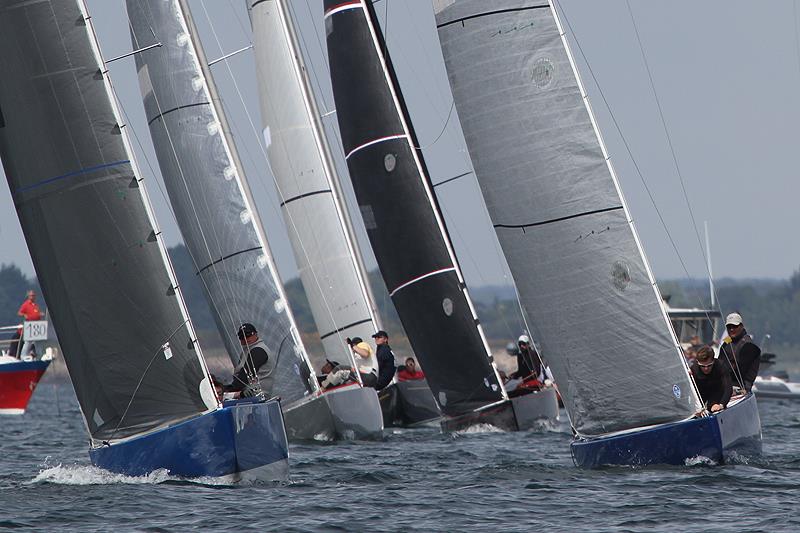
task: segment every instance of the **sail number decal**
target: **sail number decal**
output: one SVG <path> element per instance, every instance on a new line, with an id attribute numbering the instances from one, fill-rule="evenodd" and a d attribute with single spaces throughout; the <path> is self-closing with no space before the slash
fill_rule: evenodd
<path id="1" fill-rule="evenodd" d="M 25 321 L 23 328 L 23 341 L 43 341 L 48 339 L 48 323 L 45 319 L 40 321 Z"/>

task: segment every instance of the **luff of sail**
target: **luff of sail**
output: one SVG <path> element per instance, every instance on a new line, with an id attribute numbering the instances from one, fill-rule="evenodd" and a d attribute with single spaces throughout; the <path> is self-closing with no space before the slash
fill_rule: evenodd
<path id="1" fill-rule="evenodd" d="M 555 378 L 576 432 L 589 436 L 691 417 L 701 406 L 666 317 L 597 132 L 549 3 L 541 0 L 502 0 L 491 4 L 478 0 L 435 0 L 436 19 L 445 62 L 464 134 L 480 186 L 515 282 L 531 330 Z"/>
<path id="2" fill-rule="evenodd" d="M 270 383 L 262 384 L 268 394 L 277 395 L 288 405 L 317 388 L 303 349 L 266 242 L 257 226 L 258 216 L 249 198 L 241 167 L 212 80 L 203 67 L 206 62 L 187 8 L 178 0 L 128 0 L 127 7 L 135 49 L 159 42 L 161 46 L 136 54 L 136 61 L 147 117 L 157 156 L 175 215 L 200 277 L 219 330 L 234 364 L 239 362 L 243 351 L 235 332 L 243 322 L 254 324 L 270 355 L 278 360 Z"/>
<path id="3" fill-rule="evenodd" d="M 325 0 L 325 19 L 332 84 L 342 139 L 351 178 L 370 241 L 381 271 L 410 342 L 425 371 L 428 382 L 443 412 L 451 417 L 504 399 L 506 395 L 493 364 L 458 267 L 421 158 L 415 148 L 416 142 L 387 56 L 382 55 L 383 45 L 370 3 Z"/>
<path id="4" fill-rule="evenodd" d="M 136 171 L 102 58 L 83 3 L 74 1 L 23 2 L 5 0 L 0 3 L 0 108 L 5 121 L 0 128 L 0 152 L 21 224 L 88 430 L 94 442 L 119 440 L 199 414 L 216 405 L 205 366 L 145 194 Z"/>
<path id="5" fill-rule="evenodd" d="M 367 339 L 380 327 L 363 265 L 339 185 L 339 179 L 297 42 L 294 25 L 288 4 L 282 0 L 249 0 L 262 120 L 265 125 L 264 137 L 271 170 L 282 198 L 281 206 L 301 279 L 327 358 L 349 361 L 352 356 L 344 340 L 347 336 Z"/>

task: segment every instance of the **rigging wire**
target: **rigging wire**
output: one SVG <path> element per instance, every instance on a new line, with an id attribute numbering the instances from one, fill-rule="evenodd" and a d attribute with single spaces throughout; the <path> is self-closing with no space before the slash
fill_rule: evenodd
<path id="1" fill-rule="evenodd" d="M 585 54 L 578 38 L 563 8 L 559 6 L 560 14 L 567 26 L 588 70 L 591 77 L 598 91 L 598 93 L 608 111 L 615 128 L 621 139 L 628 155 L 658 217 L 672 247 L 682 267 L 687 279 L 692 281 L 693 279 L 689 272 L 685 262 L 670 231 L 662 213 L 657 204 L 653 194 L 645 178 L 638 162 L 633 153 L 626 137 L 623 133 L 620 125 L 617 120 L 607 99 Z M 709 321 L 713 323 L 711 318 L 706 310 L 706 316 Z M 698 295 L 698 300 L 700 300 L 700 306 L 704 306 Z"/>

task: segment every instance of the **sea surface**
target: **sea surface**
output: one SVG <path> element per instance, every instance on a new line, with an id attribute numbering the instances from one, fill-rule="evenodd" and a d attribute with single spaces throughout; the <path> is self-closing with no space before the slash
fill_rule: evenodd
<path id="1" fill-rule="evenodd" d="M 550 431 L 507 433 L 485 426 L 447 435 L 435 429 L 387 430 L 384 441 L 294 445 L 291 449 L 291 479 L 287 483 L 227 486 L 176 479 L 161 471 L 138 479 L 111 474 L 90 466 L 87 453 L 87 436 L 70 385 L 43 383 L 37 390 L 26 415 L 1 417 L 0 529 L 48 531 L 392 531 L 721 531 L 800 531 L 800 404 L 763 400 L 760 405 L 764 439 L 764 456 L 718 467 L 698 458 L 685 467 L 623 468 L 584 471 L 574 468 L 570 455 L 568 425 Z"/>

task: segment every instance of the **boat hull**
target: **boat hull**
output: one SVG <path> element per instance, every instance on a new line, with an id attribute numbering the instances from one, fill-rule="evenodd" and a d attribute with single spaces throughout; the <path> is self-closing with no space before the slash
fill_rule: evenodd
<path id="1" fill-rule="evenodd" d="M 244 400 L 236 403 L 226 402 L 224 407 L 158 431 L 113 444 L 90 449 L 89 454 L 93 464 L 109 471 L 130 476 L 142 476 L 160 469 L 166 469 L 170 475 L 186 478 L 214 478 L 228 482 L 251 481 L 279 481 L 288 479 L 288 444 L 279 400 Z"/>
<path id="2" fill-rule="evenodd" d="M 22 361 L 0 364 L 0 414 L 23 414 L 27 408 L 28 403 L 38 383 L 51 362 L 37 360 L 35 361 Z"/>
<path id="3" fill-rule="evenodd" d="M 426 379 L 419 380 L 401 381 L 389 385 L 378 393 L 385 427 L 413 427 L 436 422 L 442 417 Z"/>
<path id="4" fill-rule="evenodd" d="M 558 420 L 559 415 L 557 395 L 554 388 L 549 387 L 538 391 L 534 391 L 528 394 L 515 397 L 484 409 L 478 410 L 456 417 L 446 417 L 442 419 L 441 426 L 444 431 L 459 431 L 478 424 L 488 424 L 506 431 L 523 431 L 554 423 Z"/>
<path id="5" fill-rule="evenodd" d="M 573 441 L 571 448 L 573 459 L 576 465 L 583 468 L 595 468 L 603 466 L 642 466 L 659 464 L 674 465 L 685 465 L 687 460 L 702 457 L 721 463 L 735 456 L 756 456 L 761 454 L 761 428 L 756 399 L 751 393 L 725 410 L 712 416 L 665 424 L 613 436 Z"/>
<path id="6" fill-rule="evenodd" d="M 786 381 L 773 377 L 764 378 L 759 377 L 755 380 L 753 391 L 758 398 L 763 399 L 775 399 L 800 400 L 800 383 Z"/>
<path id="7" fill-rule="evenodd" d="M 321 395 L 307 399 L 286 409 L 285 418 L 288 438 L 293 441 L 304 441 L 369 440 L 383 438 L 383 421 L 377 395 L 374 389 L 356 384 L 349 384 L 327 390 Z"/>

